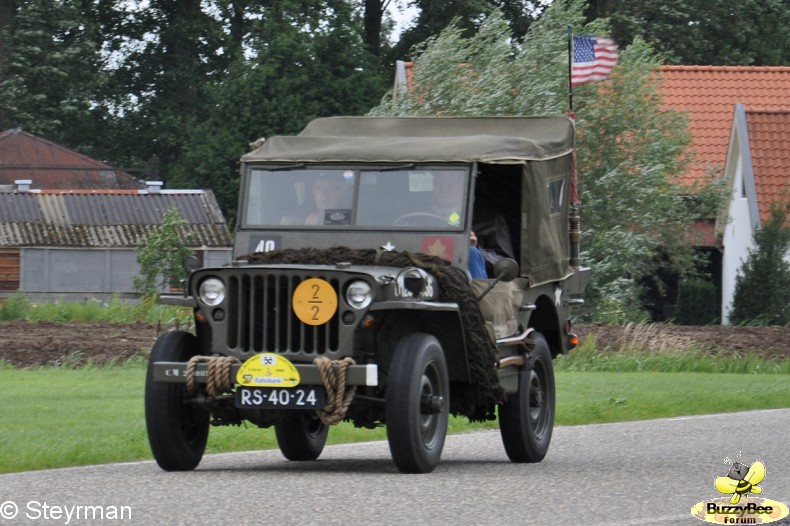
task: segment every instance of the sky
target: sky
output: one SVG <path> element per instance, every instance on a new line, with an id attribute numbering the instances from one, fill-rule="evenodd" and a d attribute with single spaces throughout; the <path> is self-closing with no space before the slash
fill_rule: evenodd
<path id="1" fill-rule="evenodd" d="M 387 10 L 389 14 L 395 22 L 395 27 L 391 38 L 396 41 L 404 29 L 406 29 L 409 25 L 419 13 L 419 9 L 408 5 L 408 0 L 392 0 L 388 6 Z"/>

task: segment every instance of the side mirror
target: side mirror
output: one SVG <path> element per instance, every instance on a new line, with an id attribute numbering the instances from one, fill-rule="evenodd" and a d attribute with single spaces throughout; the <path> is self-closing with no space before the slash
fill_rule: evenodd
<path id="1" fill-rule="evenodd" d="M 494 265 L 494 271 L 495 277 L 488 286 L 477 298 L 478 302 L 480 300 L 491 291 L 496 284 L 500 282 L 509 282 L 514 280 L 519 274 L 519 268 L 518 264 L 515 260 L 508 258 L 503 258 Z"/>
<path id="2" fill-rule="evenodd" d="M 513 281 L 519 275 L 519 266 L 517 262 L 510 258 L 504 258 L 496 262 L 493 270 L 494 276 L 498 281 L 507 282 Z"/>

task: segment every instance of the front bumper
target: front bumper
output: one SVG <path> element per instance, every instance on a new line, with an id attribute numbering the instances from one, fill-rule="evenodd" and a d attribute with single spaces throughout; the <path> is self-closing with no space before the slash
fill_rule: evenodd
<path id="1" fill-rule="evenodd" d="M 187 362 L 156 362 L 152 364 L 154 381 L 168 383 L 186 383 L 186 376 Z M 373 364 L 365 365 L 352 365 L 348 367 L 346 374 L 346 385 L 363 386 L 378 386 L 378 366 Z M 294 364 L 300 376 L 300 384 L 309 385 L 322 385 L 323 383 L 318 366 L 311 364 Z M 208 363 L 198 363 L 195 369 L 194 377 L 196 383 L 207 383 L 208 375 Z M 242 364 L 233 364 L 230 370 L 231 378 L 235 378 Z"/>

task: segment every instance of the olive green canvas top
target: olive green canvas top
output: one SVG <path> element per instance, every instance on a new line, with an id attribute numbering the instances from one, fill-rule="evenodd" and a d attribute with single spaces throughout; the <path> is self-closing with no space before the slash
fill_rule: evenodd
<path id="1" fill-rule="evenodd" d="M 348 117 L 331 117 L 314 120 L 297 136 L 275 136 L 267 139 L 263 145 L 241 159 L 245 162 L 267 161 L 298 162 L 478 162 L 501 164 L 520 164 L 530 160 L 545 160 L 569 154 L 573 147 L 573 125 L 568 119 L 561 117 L 404 117 L 400 118 Z"/>
<path id="2" fill-rule="evenodd" d="M 573 166 L 574 130 L 572 121 L 562 117 L 332 117 L 313 120 L 298 136 L 277 136 L 269 138 L 260 147 L 241 158 L 246 163 L 400 163 L 448 162 L 499 165 L 521 165 L 521 209 L 519 213 L 520 234 L 520 251 L 518 255 L 521 274 L 532 286 L 564 279 L 573 273 L 569 263 L 568 223 L 571 177 Z"/>

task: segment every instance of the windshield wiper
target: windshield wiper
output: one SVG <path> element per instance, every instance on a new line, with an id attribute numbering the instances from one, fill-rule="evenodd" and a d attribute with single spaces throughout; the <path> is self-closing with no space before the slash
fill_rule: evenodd
<path id="1" fill-rule="evenodd" d="M 393 166 L 381 168 L 375 171 L 383 172 L 400 170 L 407 169 L 411 169 L 415 168 L 415 164 L 413 163 L 408 163 L 410 164 L 406 164 Z"/>
<path id="2" fill-rule="evenodd" d="M 306 167 L 306 165 L 302 163 L 303 164 L 298 164 L 281 166 L 272 168 L 269 168 L 269 171 L 273 172 L 280 171 L 284 171 L 298 169 L 302 169 Z"/>

